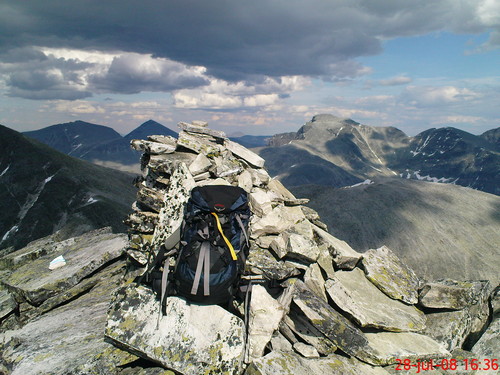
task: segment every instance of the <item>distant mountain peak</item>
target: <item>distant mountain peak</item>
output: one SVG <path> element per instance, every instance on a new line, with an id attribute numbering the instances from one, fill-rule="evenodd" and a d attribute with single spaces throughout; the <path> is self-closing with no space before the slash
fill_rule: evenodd
<path id="1" fill-rule="evenodd" d="M 312 123 L 319 123 L 317 122 L 325 123 L 344 124 L 355 125 L 359 125 L 360 123 L 348 118 L 343 118 L 335 116 L 331 114 L 320 114 L 313 116 L 311 121 L 309 122 Z"/>
<path id="2" fill-rule="evenodd" d="M 163 125 L 151 119 L 149 119 L 138 127 L 132 131 L 128 134 L 123 137 L 128 140 L 135 139 L 146 139 L 150 135 L 166 135 L 170 136 L 177 137 L 178 134 L 174 131 Z"/>

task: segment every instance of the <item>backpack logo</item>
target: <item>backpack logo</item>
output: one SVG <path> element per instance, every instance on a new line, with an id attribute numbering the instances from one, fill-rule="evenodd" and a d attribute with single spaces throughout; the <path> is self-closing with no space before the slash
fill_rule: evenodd
<path id="1" fill-rule="evenodd" d="M 225 206 L 222 204 L 217 203 L 217 204 L 214 205 L 214 209 L 218 212 L 221 212 L 225 210 Z"/>

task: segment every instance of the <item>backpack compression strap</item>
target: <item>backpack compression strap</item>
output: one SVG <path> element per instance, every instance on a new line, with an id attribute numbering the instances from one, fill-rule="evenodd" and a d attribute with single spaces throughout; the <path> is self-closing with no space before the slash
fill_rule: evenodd
<path id="1" fill-rule="evenodd" d="M 215 217 L 217 225 L 217 227 L 220 233 L 229 249 L 231 254 L 232 259 L 235 261 L 237 260 L 237 257 L 233 247 L 229 240 L 228 240 L 224 234 L 218 217 L 216 213 L 211 212 L 211 214 Z"/>

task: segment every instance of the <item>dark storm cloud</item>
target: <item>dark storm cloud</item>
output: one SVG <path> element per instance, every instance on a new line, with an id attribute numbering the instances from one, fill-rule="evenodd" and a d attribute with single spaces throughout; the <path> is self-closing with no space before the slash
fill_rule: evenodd
<path id="1" fill-rule="evenodd" d="M 82 80 L 80 73 L 92 66 L 92 64 L 72 59 L 67 59 L 57 58 L 51 55 L 47 55 L 30 47 L 22 47 L 13 49 L 0 53 L 0 59 L 2 63 L 0 66 L 0 72 L 3 76 L 8 89 L 7 95 L 14 97 L 20 97 L 30 99 L 67 99 L 71 100 L 84 98 L 93 95 L 89 91 L 84 88 L 85 84 Z"/>
<path id="2" fill-rule="evenodd" d="M 330 70 L 331 65 L 357 56 L 381 52 L 379 38 L 382 27 L 373 24 L 366 29 L 367 21 L 377 22 L 362 7 L 352 6 L 346 1 L 277 1 L 261 0 L 246 2 L 216 0 L 206 1 L 134 1 L 130 0 L 110 1 L 72 1 L 53 0 L 49 2 L 19 1 L 11 0 L 2 6 L 0 20 L 0 42 L 4 48 L 23 45 L 37 45 L 53 47 L 82 48 L 147 53 L 181 62 L 190 65 L 200 65 L 208 68 L 208 73 L 227 79 L 240 79 L 246 76 L 259 75 L 277 76 L 286 75 L 313 75 L 336 74 Z"/>
<path id="3" fill-rule="evenodd" d="M 256 82 L 264 76 L 275 77 L 290 75 L 314 76 L 332 80 L 356 77 L 365 73 L 364 67 L 354 61 L 356 57 L 381 53 L 381 40 L 401 36 L 419 35 L 438 30 L 473 32 L 492 30 L 489 44 L 500 43 L 498 20 L 490 14 L 499 8 L 492 2 L 477 0 L 462 0 L 458 7 L 456 0 L 424 0 L 416 2 L 385 0 L 265 0 L 243 1 L 219 0 L 102 0 L 70 1 L 65 0 L 35 1 L 6 0 L 0 4 L 0 52 L 16 49 L 17 57 L 12 53 L 11 58 L 21 59 L 23 52 L 29 61 L 44 60 L 31 46 L 95 50 L 126 53 L 114 61 L 108 71 L 92 75 L 89 79 L 90 88 L 108 92 L 134 93 L 145 90 L 166 91 L 206 84 L 206 78 L 188 68 L 199 66 L 207 68 L 205 74 L 232 81 Z M 32 72 L 27 71 L 12 73 L 7 81 L 11 86 L 11 95 L 28 90 L 27 85 L 39 86 L 40 92 L 46 89 L 63 89 L 52 72 L 42 67 Z M 165 59 L 157 61 L 156 69 L 142 70 L 134 66 L 140 54 Z M 70 78 L 70 68 L 59 68 L 64 79 Z M 79 94 L 78 81 L 66 88 Z M 80 67 L 74 66 L 73 72 L 79 71 Z"/>

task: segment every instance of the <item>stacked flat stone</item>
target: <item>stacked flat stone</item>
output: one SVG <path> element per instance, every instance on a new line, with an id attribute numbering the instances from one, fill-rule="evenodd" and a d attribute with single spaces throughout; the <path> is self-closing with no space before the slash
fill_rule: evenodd
<path id="1" fill-rule="evenodd" d="M 210 129 L 205 122 L 181 123 L 179 138 L 151 136 L 146 140 L 132 140 L 132 147 L 143 152 L 143 176 L 137 183 L 139 190 L 133 212 L 128 220 L 131 230 L 129 256 L 143 268 L 148 258 L 181 224 L 184 206 L 193 187 L 210 184 L 239 186 L 248 192 L 253 215 L 249 227 L 251 247 L 246 271 L 267 281 L 252 287 L 247 337 L 242 318 L 218 306 L 200 306 L 187 303 L 176 297 L 168 297 L 167 316 L 152 317 L 159 307 L 152 292 L 145 287 L 132 284 L 121 288 L 110 311 L 106 336 L 120 347 L 182 374 L 216 373 L 229 374 L 288 374 L 288 368 L 295 374 L 310 373 L 310 369 L 330 369 L 330 373 L 388 374 L 386 366 L 403 359 L 450 358 L 450 351 L 461 346 L 467 338 L 483 329 L 488 319 L 488 299 L 491 289 L 487 282 L 457 283 L 446 281 L 425 284 L 385 246 L 361 254 L 329 233 L 316 212 L 306 206 L 308 199 L 298 199 L 264 169 L 264 160 L 251 151 L 228 139 L 223 132 Z"/>

